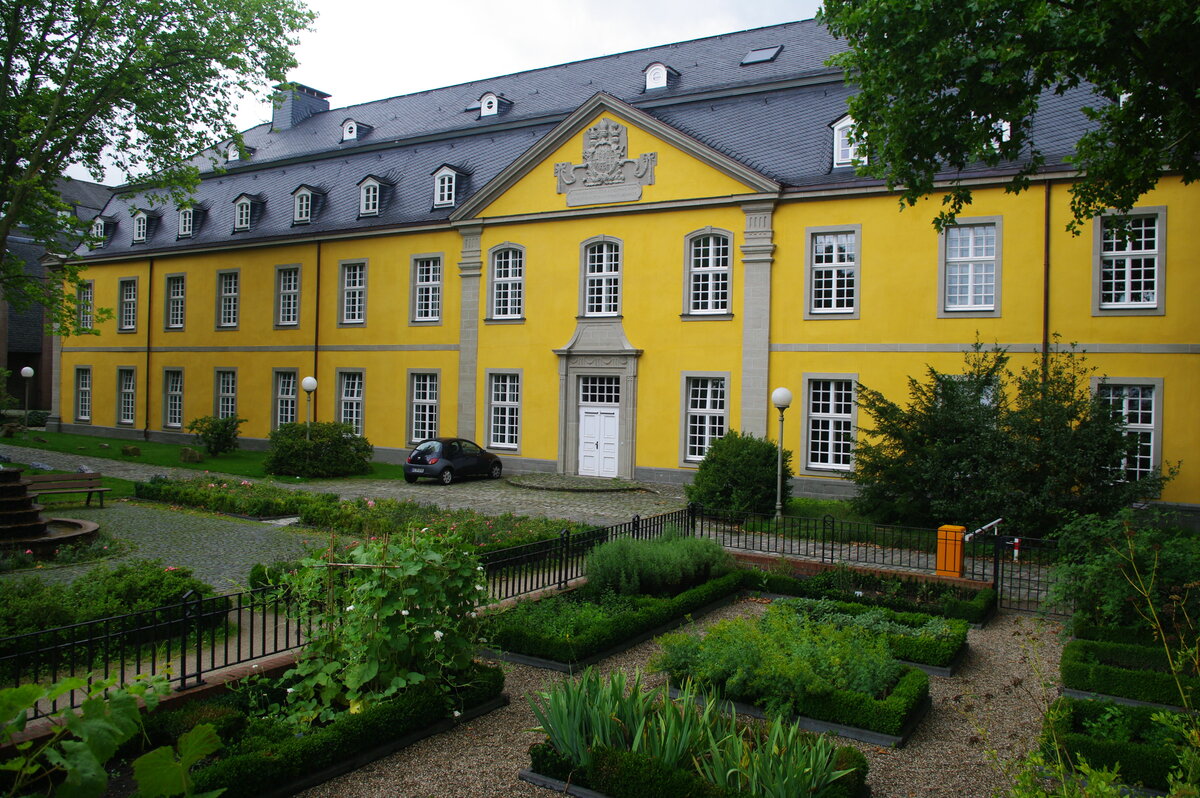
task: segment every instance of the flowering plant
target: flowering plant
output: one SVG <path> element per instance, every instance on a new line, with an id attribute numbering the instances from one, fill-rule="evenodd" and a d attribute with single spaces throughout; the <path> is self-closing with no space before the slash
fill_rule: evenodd
<path id="1" fill-rule="evenodd" d="M 415 530 L 368 539 L 341 549 L 332 544 L 317 558 L 306 560 L 298 570 L 284 576 L 284 585 L 298 600 L 313 630 L 300 660 L 283 678 L 294 689 L 287 695 L 293 719 L 299 722 L 326 721 L 347 708 L 357 708 L 390 696 L 412 684 L 431 680 L 449 697 L 459 676 L 471 663 L 477 643 L 478 621 L 473 617 L 476 602 L 487 595 L 477 590 L 479 577 L 477 557 L 466 547 L 449 545 L 425 530 Z"/>

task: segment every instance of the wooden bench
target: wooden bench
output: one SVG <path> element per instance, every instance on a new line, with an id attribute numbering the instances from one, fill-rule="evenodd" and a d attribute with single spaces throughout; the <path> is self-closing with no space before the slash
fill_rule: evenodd
<path id="1" fill-rule="evenodd" d="M 30 483 L 27 493 L 31 496 L 37 496 L 59 494 L 72 494 L 87 493 L 85 505 L 89 505 L 93 494 L 99 494 L 101 507 L 104 507 L 104 494 L 112 489 L 102 486 L 100 473 L 74 473 L 66 474 L 23 475 L 23 479 Z"/>

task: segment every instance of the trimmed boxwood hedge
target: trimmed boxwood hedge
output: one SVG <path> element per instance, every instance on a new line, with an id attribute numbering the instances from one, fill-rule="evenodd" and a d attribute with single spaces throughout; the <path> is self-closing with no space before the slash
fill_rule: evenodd
<path id="1" fill-rule="evenodd" d="M 825 695 L 811 695 L 806 698 L 803 711 L 804 717 L 864 729 L 890 735 L 900 735 L 910 716 L 929 698 L 929 677 L 924 671 L 909 665 L 890 692 L 882 699 L 851 691 L 834 691 Z M 728 696 L 735 699 L 754 703 L 752 696 Z"/>
<path id="2" fill-rule="evenodd" d="M 902 592 L 894 595 L 870 596 L 857 596 L 854 591 L 840 587 L 838 583 L 845 579 L 845 575 L 836 570 L 801 579 L 770 572 L 757 572 L 755 578 L 747 580 L 747 586 L 764 592 L 811 598 L 825 598 L 854 603 L 871 604 L 902 612 L 920 612 L 965 620 L 969 623 L 982 624 L 994 613 L 997 605 L 997 595 L 993 588 L 982 588 L 969 598 L 961 598 L 959 594 L 972 593 L 969 589 L 916 580 L 898 579 Z M 876 575 L 863 572 L 853 574 L 860 582 L 885 584 L 888 580 Z M 928 589 L 942 593 L 931 600 L 920 600 L 916 598 L 922 585 L 934 585 Z"/>
<path id="3" fill-rule="evenodd" d="M 423 683 L 407 689 L 394 699 L 372 706 L 357 714 L 345 714 L 327 726 L 313 729 L 305 734 L 270 743 L 262 749 L 234 754 L 195 771 L 194 778 L 196 793 L 225 787 L 224 798 L 255 798 L 281 789 L 287 784 L 410 733 L 420 730 L 444 719 L 447 713 L 445 699 L 433 686 Z M 470 687 L 457 693 L 456 700 L 464 707 L 474 707 L 499 695 L 504 683 L 503 670 L 494 667 L 476 666 Z"/>
<path id="4" fill-rule="evenodd" d="M 891 633 L 885 634 L 891 654 L 898 659 L 929 665 L 940 666 L 948 665 L 966 644 L 969 625 L 966 621 L 959 619 L 946 619 L 945 623 L 950 625 L 951 633 L 946 637 L 917 636 L 915 630 L 927 623 L 934 617 L 926 613 L 900 612 L 853 602 L 829 601 L 835 611 L 856 616 L 876 610 L 881 611 L 886 619 L 914 629 L 914 634 Z M 797 599 L 797 611 L 803 612 L 804 599 Z"/>
<path id="5" fill-rule="evenodd" d="M 1122 706 L 1107 702 L 1059 697 L 1051 706 L 1046 718 L 1043 731 L 1043 744 L 1049 752 L 1055 742 L 1071 755 L 1072 760 L 1083 758 L 1094 768 L 1120 766 L 1122 783 L 1139 784 L 1150 789 L 1167 790 L 1167 775 L 1178 763 L 1176 751 L 1151 736 L 1160 726 L 1150 717 L 1161 710 L 1151 707 Z M 1128 723 L 1129 739 L 1117 740 L 1103 739 L 1088 732 L 1085 724 L 1097 722 L 1105 713 L 1119 712 Z"/>
<path id="6" fill-rule="evenodd" d="M 490 646 L 500 650 L 561 661 L 575 662 L 606 650 L 630 638 L 659 626 L 733 593 L 740 588 L 747 572 L 738 571 L 683 592 L 672 598 L 641 597 L 643 606 L 633 611 L 610 616 L 604 622 L 568 640 L 553 630 L 532 627 L 522 623 L 505 623 L 504 612 L 488 616 L 484 622 L 484 634 Z"/>
<path id="7" fill-rule="evenodd" d="M 541 742 L 530 747 L 531 771 L 593 790 L 613 798 L 642 798 L 650 794 L 658 798 L 751 798 L 746 792 L 721 789 L 707 781 L 694 771 L 667 767 L 648 755 L 610 749 L 593 750 L 593 764 L 585 772 L 573 770 L 571 761 L 557 752 L 549 742 Z M 868 764 L 864 754 L 848 745 L 837 748 L 835 768 L 853 770 L 824 792 L 825 798 L 857 798 L 868 794 L 866 787 Z"/>
<path id="8" fill-rule="evenodd" d="M 247 480 L 216 479 L 208 477 L 199 477 L 183 480 L 156 476 L 145 482 L 137 482 L 134 486 L 136 498 L 193 507 L 215 512 L 260 517 L 301 515 L 317 507 L 336 507 L 340 501 L 337 494 L 294 490 L 262 482 L 254 483 Z"/>
<path id="9" fill-rule="evenodd" d="M 1077 690 L 1127 698 L 1140 701 L 1178 706 L 1182 700 L 1175 679 L 1170 672 L 1166 653 L 1159 647 L 1080 640 L 1073 640 L 1063 647 L 1060 668 L 1063 686 Z M 1200 678 L 1182 674 L 1179 681 L 1190 696 L 1197 695 L 1200 687 Z"/>

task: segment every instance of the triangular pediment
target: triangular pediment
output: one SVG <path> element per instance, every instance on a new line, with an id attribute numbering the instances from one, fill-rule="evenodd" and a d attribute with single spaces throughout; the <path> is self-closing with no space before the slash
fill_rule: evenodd
<path id="1" fill-rule="evenodd" d="M 754 195 L 779 192 L 781 186 L 774 180 L 648 114 L 605 93 L 597 93 L 473 195 L 450 217 L 455 220 L 483 217 L 510 216 L 635 203 L 684 201 L 711 196 Z"/>

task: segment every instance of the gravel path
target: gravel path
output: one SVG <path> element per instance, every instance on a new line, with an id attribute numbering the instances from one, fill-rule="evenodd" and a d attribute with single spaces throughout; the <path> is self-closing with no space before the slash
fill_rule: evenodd
<path id="1" fill-rule="evenodd" d="M 885 749 L 850 741 L 866 753 L 870 764 L 869 780 L 874 798 L 908 798 L 912 796 L 986 798 L 1007 781 L 988 758 L 989 748 L 1006 762 L 1027 752 L 1039 729 L 1045 704 L 1037 674 L 1057 674 L 1060 647 L 1056 627 L 1026 616 L 1007 614 L 994 619 L 985 629 L 969 632 L 971 652 L 958 675 L 951 678 L 931 677 L 932 710 L 904 749 Z M 506 665 L 506 691 L 512 700 L 509 706 L 301 794 L 307 798 L 374 798 L 378 796 L 407 796 L 413 798 L 460 798 L 468 796 L 503 798 L 548 798 L 559 794 L 518 781 L 517 771 L 528 766 L 527 748 L 540 737 L 529 731 L 536 723 L 524 697 L 566 677 L 520 665 Z M 600 663 L 602 671 L 643 669 L 658 645 L 653 640 Z M 704 626 L 722 618 L 763 612 L 761 603 L 740 602 L 710 614 L 698 624 Z M 661 684 L 662 676 L 647 677 L 647 684 Z"/>

